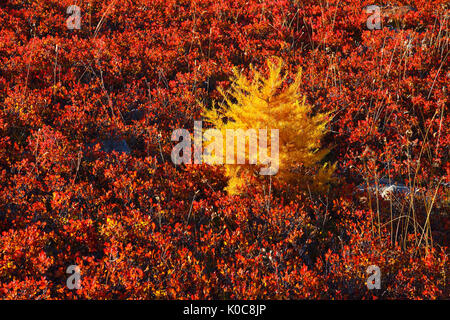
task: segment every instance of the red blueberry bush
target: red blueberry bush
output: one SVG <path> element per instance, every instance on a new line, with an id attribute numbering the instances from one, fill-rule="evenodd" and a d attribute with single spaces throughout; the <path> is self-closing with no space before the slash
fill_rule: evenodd
<path id="1" fill-rule="evenodd" d="M 67 28 L 67 8 L 74 3 L 68 0 L 2 0 L 0 10 L 0 299 L 433 299 L 449 297 L 449 116 L 448 112 L 449 54 L 449 4 L 442 0 L 422 0 L 379 2 L 348 0 L 267 1 L 247 0 L 168 0 L 76 1 L 80 9 L 80 29 Z M 202 120 L 203 109 L 222 99 L 219 88 L 228 90 L 234 68 L 251 79 L 251 68 L 267 73 L 266 58 L 276 56 L 285 64 L 285 88 L 294 78 L 299 67 L 303 69 L 300 90 L 313 114 L 327 114 L 326 133 L 320 142 L 329 152 L 321 162 L 335 165 L 333 178 L 322 191 L 310 190 L 300 181 L 290 186 L 275 182 L 259 186 L 249 178 L 238 194 L 227 194 L 228 181 L 223 167 L 204 164 L 175 166 L 171 160 L 171 132 L 178 128 L 192 129 L 194 120 Z M 381 26 L 370 31 L 366 25 L 368 4 L 380 6 Z M 76 264 L 81 270 L 81 289 L 68 289 L 66 268 Z M 377 265 L 381 272 L 381 289 L 368 290 L 368 266 Z"/>

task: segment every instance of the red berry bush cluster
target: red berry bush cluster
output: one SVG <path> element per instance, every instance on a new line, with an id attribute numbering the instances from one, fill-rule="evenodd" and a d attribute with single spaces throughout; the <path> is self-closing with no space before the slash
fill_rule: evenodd
<path id="1" fill-rule="evenodd" d="M 0 299 L 432 299 L 449 297 L 449 120 L 448 107 L 449 59 L 449 4 L 442 0 L 381 1 L 331 0 L 244 0 L 78 0 L 80 28 L 68 28 L 77 12 L 67 13 L 72 0 L 2 0 L 0 9 Z M 261 185 L 249 178 L 239 194 L 226 193 L 227 179 L 223 167 L 200 164 L 176 166 L 171 162 L 171 132 L 177 128 L 193 129 L 194 120 L 202 119 L 202 108 L 222 99 L 218 88 L 229 89 L 233 68 L 251 77 L 251 67 L 266 73 L 266 59 L 275 56 L 284 62 L 287 86 L 300 66 L 303 71 L 300 89 L 314 113 L 328 113 L 327 131 L 320 143 L 331 152 L 322 160 L 335 166 L 333 178 L 320 192 L 298 182 L 295 186 L 272 182 Z M 71 265 L 80 266 L 81 289 L 68 289 L 66 269 Z M 366 269 L 375 264 L 381 271 L 381 288 L 368 290 Z M 378 5 L 381 22 L 379 28 L 368 29 L 367 22 L 373 14 L 364 9 L 370 5 Z"/>

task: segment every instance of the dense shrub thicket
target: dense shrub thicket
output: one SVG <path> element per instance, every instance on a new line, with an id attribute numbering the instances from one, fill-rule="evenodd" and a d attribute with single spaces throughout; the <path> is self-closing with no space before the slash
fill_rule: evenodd
<path id="1" fill-rule="evenodd" d="M 376 3 L 352 0 L 305 1 L 211 0 L 89 0 L 75 1 L 81 9 L 81 29 L 69 30 L 66 23 L 71 0 L 2 0 L 0 6 L 0 297 L 4 299 L 181 299 L 240 298 L 299 299 L 448 298 L 449 190 L 449 128 L 448 101 L 449 7 L 444 0 L 413 0 L 406 2 Z M 229 89 L 233 67 L 251 79 L 251 65 L 262 73 L 267 72 L 266 58 L 277 55 L 285 65 L 285 87 L 295 78 L 299 67 L 303 69 L 299 91 L 311 108 L 311 115 L 327 114 L 326 134 L 321 138 L 321 147 L 331 150 L 321 162 L 335 165 L 333 179 L 319 191 L 309 189 L 301 178 L 295 184 L 283 185 L 275 180 L 261 185 L 248 180 L 237 194 L 227 194 L 228 179 L 224 167 L 203 165 L 174 166 L 170 158 L 172 147 L 171 132 L 178 127 L 192 130 L 194 121 L 203 119 L 203 107 L 209 108 L 222 98 L 218 88 Z M 375 4 L 381 7 L 382 29 L 368 30 L 365 6 Z M 66 285 L 68 265 L 80 266 L 82 289 L 70 290 Z M 368 290 L 366 268 L 372 264 L 381 268 L 381 289 Z M 304 181 L 312 180 L 317 172 L 304 169 Z"/>

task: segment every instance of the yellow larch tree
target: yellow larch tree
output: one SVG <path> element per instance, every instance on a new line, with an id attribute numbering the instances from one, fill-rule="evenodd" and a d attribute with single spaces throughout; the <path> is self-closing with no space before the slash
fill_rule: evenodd
<path id="1" fill-rule="evenodd" d="M 286 75 L 282 75 L 283 63 L 280 58 L 267 59 L 268 77 L 264 76 L 252 67 L 253 78 L 250 80 L 244 75 L 235 69 L 231 87 L 226 91 L 219 89 L 224 99 L 222 103 L 214 104 L 212 109 L 204 108 L 204 119 L 225 135 L 227 129 L 241 130 L 255 129 L 258 133 L 258 129 L 268 129 L 268 135 L 271 129 L 279 129 L 279 168 L 277 174 L 271 177 L 280 182 L 318 189 L 322 188 L 331 178 L 334 166 L 318 165 L 329 150 L 320 149 L 320 141 L 326 132 L 327 114 L 323 113 L 312 115 L 312 107 L 305 102 L 306 98 L 300 94 L 301 76 L 301 68 L 296 74 L 292 82 L 283 89 L 283 84 L 286 79 Z M 237 193 L 249 176 L 258 173 L 260 165 L 248 164 L 249 157 L 248 152 L 245 156 L 246 164 L 225 164 L 226 174 L 229 179 L 228 192 L 232 194 Z M 312 176 L 306 177 L 304 173 L 308 171 L 315 172 Z M 246 145 L 250 142 L 246 136 Z M 270 142 L 266 148 L 270 151 Z M 243 151 L 247 152 L 248 148 Z"/>

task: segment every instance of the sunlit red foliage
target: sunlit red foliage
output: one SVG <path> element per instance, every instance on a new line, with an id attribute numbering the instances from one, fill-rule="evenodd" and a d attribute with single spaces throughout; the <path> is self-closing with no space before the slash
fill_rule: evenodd
<path id="1" fill-rule="evenodd" d="M 391 298 L 430 299 L 449 297 L 449 141 L 448 87 L 449 79 L 449 6 L 442 0 L 391 1 L 392 7 L 384 8 L 382 30 L 367 30 L 365 6 L 377 3 L 352 0 L 263 1 L 255 0 L 167 0 L 77 1 L 82 11 L 81 30 L 69 30 L 66 26 L 68 0 L 2 0 L 0 10 L 0 299 L 209 299 L 213 298 L 326 299 L 358 299 Z M 204 165 L 174 166 L 169 157 L 174 146 L 170 135 L 175 128 L 193 128 L 193 121 L 201 119 L 203 106 L 222 99 L 217 87 L 228 88 L 234 66 L 245 75 L 252 66 L 263 71 L 268 56 L 281 57 L 291 78 L 301 66 L 303 70 L 301 90 L 314 112 L 329 113 L 328 131 L 321 144 L 331 151 L 323 161 L 336 164 L 335 179 L 324 193 L 275 185 L 261 189 L 249 182 L 240 195 L 228 195 L 225 191 L 228 182 L 222 167 Z M 396 181 L 413 192 L 387 197 L 367 191 L 382 179 Z M 366 268 L 377 264 L 383 273 L 381 290 L 366 289 Z M 68 290 L 66 267 L 77 264 L 81 269 L 82 289 Z M 104 141 L 126 142 L 130 152 L 116 152 Z M 416 10 L 394 10 L 401 5 L 409 5 Z"/>

